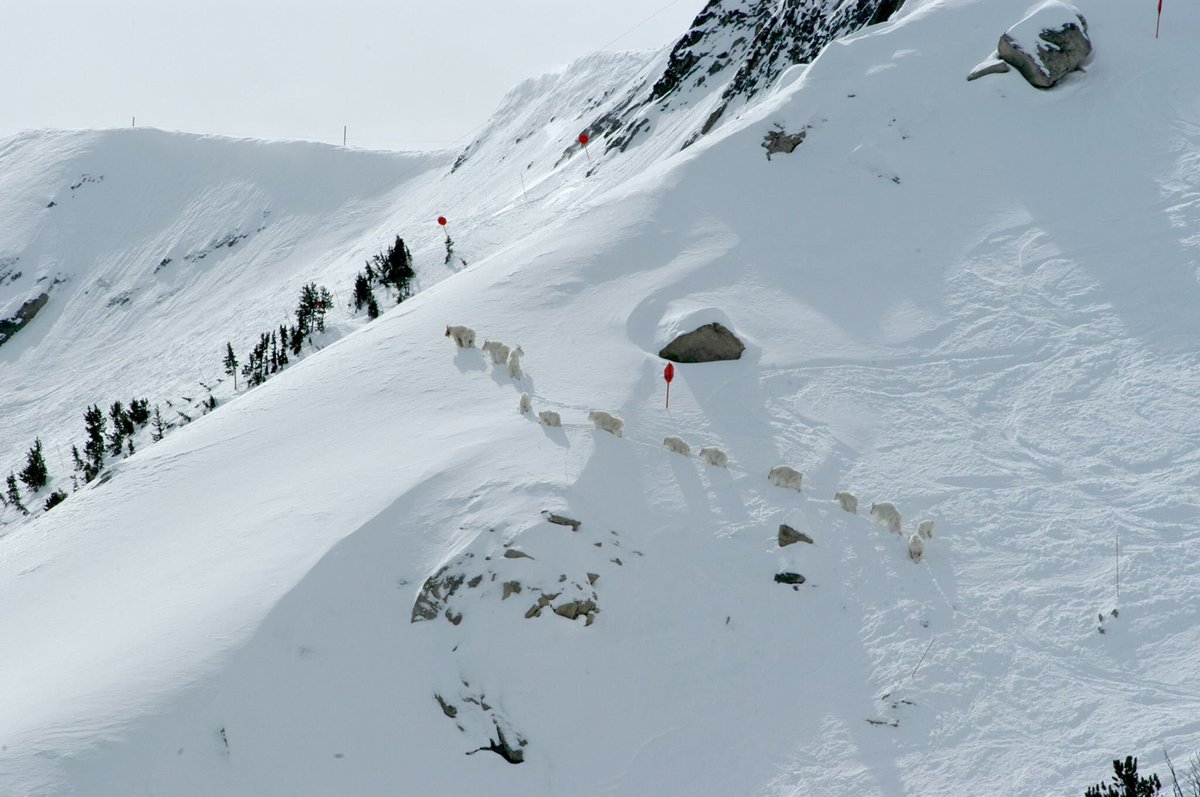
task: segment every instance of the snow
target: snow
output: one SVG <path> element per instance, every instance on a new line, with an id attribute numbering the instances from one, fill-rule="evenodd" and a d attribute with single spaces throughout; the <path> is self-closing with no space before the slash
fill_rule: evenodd
<path id="1" fill-rule="evenodd" d="M 400 233 L 412 245 L 423 291 L 370 325 L 339 310 L 324 347 L 250 392 L 222 383 L 217 410 L 113 466 L 113 475 L 27 523 L 8 511 L 0 546 L 0 791 L 17 794 L 818 794 L 1081 793 L 1117 755 L 1138 754 L 1144 771 L 1200 750 L 1200 574 L 1195 555 L 1200 515 L 1200 335 L 1194 310 L 1200 290 L 1200 93 L 1190 76 L 1200 11 L 1176 8 L 1171 35 L 1155 43 L 1127 4 L 1080 3 L 1098 50 L 1086 76 L 1044 93 L 1002 77 L 967 84 L 963 74 L 1025 8 L 1015 1 L 909 3 L 900 19 L 831 44 L 810 67 L 681 153 L 672 126 L 622 155 L 560 157 L 576 129 L 540 103 L 586 101 L 589 76 L 613 88 L 648 56 L 601 57 L 523 86 L 456 172 L 453 154 L 399 155 L 133 131 L 25 134 L 0 144 L 0 257 L 16 256 L 29 277 L 65 275 L 45 312 L 0 349 L 0 451 L 13 463 L 37 433 L 63 447 L 80 437 L 83 406 L 143 394 L 155 401 L 217 376 L 226 339 L 241 352 L 310 279 L 346 294 L 360 262 Z M 677 367 L 667 411 L 658 350 L 676 331 L 717 319 L 749 344 L 740 361 Z M 499 596 L 508 578 L 550 588 L 598 573 L 596 622 L 525 616 L 534 595 Z M 445 563 L 498 577 L 454 596 L 463 621 L 408 621 L 422 584 Z M 449 322 L 526 350 L 522 382 L 442 335 Z M 938 523 L 919 566 L 907 560 L 905 540 L 865 516 L 871 502 L 894 501 L 909 534 L 924 517 Z M 494 722 L 474 698 L 529 742 L 520 766 L 485 751 Z M 773 124 L 812 127 L 796 152 L 766 160 L 759 143 Z M 662 449 L 670 434 L 731 454 L 725 470 Z M 436 214 L 445 212 L 468 267 L 444 268 Z M 521 391 L 565 420 L 549 430 L 515 411 Z M 801 493 L 770 486 L 766 473 L 782 462 L 806 473 Z M 602 407 L 626 421 L 623 439 L 588 428 L 587 412 Z M 233 231 L 250 237 L 196 262 L 182 259 Z M 775 545 L 780 522 L 813 536 L 815 544 Z M 859 495 L 861 515 L 845 514 L 832 498 L 842 488 Z M 545 509 L 583 521 L 578 532 L 545 522 Z M 807 577 L 797 590 L 772 581 L 783 570 Z M 433 695 L 459 706 L 460 732 Z M 166 253 L 182 268 L 152 273 Z M 535 558 L 504 559 L 506 543 Z M 573 103 L 564 119 L 592 117 Z M 85 173 L 105 178 L 69 189 Z"/>

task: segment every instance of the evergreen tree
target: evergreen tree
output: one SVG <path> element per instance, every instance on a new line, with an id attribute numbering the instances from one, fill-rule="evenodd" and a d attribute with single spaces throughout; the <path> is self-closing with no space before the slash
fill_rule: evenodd
<path id="1" fill-rule="evenodd" d="M 293 355 L 298 356 L 302 349 L 304 334 L 299 326 L 294 326 L 289 329 L 290 337 L 290 347 Z"/>
<path id="2" fill-rule="evenodd" d="M 105 415 L 95 403 L 85 413 L 85 420 L 87 439 L 84 450 L 87 459 L 84 474 L 85 481 L 90 482 L 100 471 L 103 466 L 105 451 L 104 439 L 106 428 L 106 422 Z"/>
<path id="3" fill-rule="evenodd" d="M 27 453 L 27 465 L 19 474 L 22 482 L 34 493 L 47 484 L 48 472 L 44 461 L 42 445 L 38 437 L 34 445 Z"/>
<path id="4" fill-rule="evenodd" d="M 397 292 L 397 304 L 412 296 L 413 289 L 412 282 L 416 276 L 412 264 L 412 257 L 410 252 L 402 239 L 398 235 L 393 245 L 389 247 L 384 258 L 384 267 L 380 280 L 386 284 L 390 284 Z"/>
<path id="5" fill-rule="evenodd" d="M 360 272 L 356 277 L 354 285 L 354 295 L 353 304 L 356 311 L 361 311 L 363 307 L 367 305 L 372 297 L 372 293 L 369 281 L 366 275 Z"/>
<path id="6" fill-rule="evenodd" d="M 152 433 L 152 441 L 155 442 L 161 441 L 165 435 L 166 425 L 161 415 L 159 406 L 155 405 L 153 416 L 153 425 L 154 429 Z"/>
<path id="7" fill-rule="evenodd" d="M 75 470 L 81 472 L 81 473 L 86 471 L 87 467 L 82 459 L 78 448 L 76 445 L 72 445 L 72 456 Z"/>
<path id="8" fill-rule="evenodd" d="M 318 302 L 316 306 L 315 323 L 318 332 L 325 332 L 325 315 L 327 311 L 333 307 L 333 302 L 332 295 L 326 287 L 320 287 L 318 297 Z"/>
<path id="9" fill-rule="evenodd" d="M 380 309 L 373 294 L 369 294 L 367 304 L 367 311 L 369 319 L 373 320 L 379 317 Z"/>
<path id="10" fill-rule="evenodd" d="M 1146 777 L 1139 776 L 1137 769 L 1137 758 L 1128 755 L 1124 762 L 1113 760 L 1114 773 L 1111 784 L 1096 784 L 1086 790 L 1085 797 L 1151 797 L 1160 793 L 1161 783 L 1157 775 Z"/>
<path id="11" fill-rule="evenodd" d="M 231 343 L 227 342 L 227 351 L 223 362 L 226 374 L 232 376 L 234 380 L 234 389 L 237 390 L 237 375 L 239 363 L 232 349 Z"/>
<path id="12" fill-rule="evenodd" d="M 22 504 L 20 493 L 15 475 L 10 472 L 7 478 L 7 498 L 8 504 L 14 507 L 23 514 L 28 515 L 30 511 Z"/>
<path id="13" fill-rule="evenodd" d="M 132 456 L 135 452 L 135 447 L 133 437 L 128 437 L 126 440 L 126 456 Z"/>
<path id="14" fill-rule="evenodd" d="M 112 431 L 109 437 L 109 453 L 113 456 L 120 456 L 123 450 L 125 437 L 133 432 L 133 425 L 120 401 L 116 401 L 110 408 L 109 415 L 112 422 Z"/>
<path id="15" fill-rule="evenodd" d="M 287 353 L 289 338 L 286 326 L 280 324 L 279 331 L 279 364 L 280 370 L 289 363 L 289 359 Z"/>
<path id="16" fill-rule="evenodd" d="M 447 233 L 445 241 L 446 252 L 445 263 L 446 265 L 450 265 L 454 257 L 454 243 Z"/>
<path id="17" fill-rule="evenodd" d="M 144 426 L 148 423 L 150 416 L 148 399 L 143 398 L 130 400 L 129 411 L 129 416 L 132 422 L 140 427 Z"/>
<path id="18" fill-rule="evenodd" d="M 55 490 L 48 496 L 43 505 L 45 511 L 48 511 L 63 501 L 68 497 L 67 493 L 61 490 Z"/>

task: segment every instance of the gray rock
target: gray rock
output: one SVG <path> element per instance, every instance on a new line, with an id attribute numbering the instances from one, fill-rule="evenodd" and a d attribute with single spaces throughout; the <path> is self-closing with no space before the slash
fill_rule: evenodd
<path id="1" fill-rule="evenodd" d="M 533 557 L 526 553 L 518 549 L 508 549 L 504 551 L 503 557 L 508 559 L 527 558 L 533 559 Z"/>
<path id="2" fill-rule="evenodd" d="M 589 585 L 594 585 L 599 578 L 599 574 L 589 572 L 587 574 L 587 578 L 589 582 Z"/>
<path id="3" fill-rule="evenodd" d="M 804 542 L 809 544 L 813 544 L 813 539 L 805 533 L 800 532 L 785 524 L 781 524 L 778 533 L 778 541 L 779 547 L 785 547 L 798 542 Z"/>
<path id="4" fill-rule="evenodd" d="M 545 514 L 547 518 L 548 522 L 559 525 L 570 526 L 573 531 L 578 531 L 581 525 L 580 521 L 553 513 L 547 512 Z"/>
<path id="5" fill-rule="evenodd" d="M 798 573 L 792 572 L 783 572 L 775 575 L 773 580 L 778 583 L 793 585 L 803 584 L 806 580 L 804 576 Z"/>
<path id="6" fill-rule="evenodd" d="M 449 718 L 453 719 L 457 716 L 458 708 L 446 702 L 440 695 L 435 693 L 435 698 L 445 715 Z"/>
<path id="7" fill-rule="evenodd" d="M 1081 63 L 1092 53 L 1092 44 L 1087 34 L 1087 22 L 1077 9 L 1058 0 L 1049 0 L 1000 37 L 997 49 L 998 57 L 1022 74 L 1031 85 L 1040 88 L 1051 88 L 1065 75 L 1079 68 Z"/>
<path id="8" fill-rule="evenodd" d="M 739 359 L 746 347 L 727 327 L 715 322 L 679 336 L 659 352 L 660 357 L 677 363 L 699 363 Z"/>
<path id="9" fill-rule="evenodd" d="M 519 581 L 514 580 L 503 583 L 503 591 L 502 600 L 506 599 L 511 595 L 518 594 L 522 591 L 522 587 Z"/>
<path id="10" fill-rule="evenodd" d="M 465 580 L 465 575 L 460 573 L 449 573 L 450 568 L 449 565 L 442 567 L 432 576 L 427 579 L 414 604 L 411 615 L 411 623 L 436 619 L 441 613 L 442 608 L 446 602 L 461 586 Z"/>
<path id="11" fill-rule="evenodd" d="M 772 154 L 782 153 L 791 154 L 797 146 L 805 140 L 807 129 L 802 129 L 795 133 L 788 133 L 778 122 L 774 128 L 766 133 L 761 145 L 766 151 L 766 156 L 769 161 Z"/>

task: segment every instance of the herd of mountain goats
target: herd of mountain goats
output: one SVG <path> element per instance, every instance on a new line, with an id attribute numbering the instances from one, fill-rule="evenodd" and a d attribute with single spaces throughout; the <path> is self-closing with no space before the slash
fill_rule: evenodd
<path id="1" fill-rule="evenodd" d="M 508 376 L 518 382 L 523 376 L 521 362 L 524 352 L 520 345 L 511 348 L 497 341 L 486 340 L 480 348 L 498 365 L 506 365 Z M 872 520 L 886 526 L 894 533 L 902 534 L 902 515 L 892 502 L 872 503 L 869 514 Z M 919 522 L 917 532 L 909 536 L 907 549 L 909 558 L 918 564 L 924 556 L 925 541 L 932 538 L 934 522 L 926 519 Z M 803 473 L 787 465 L 779 465 L 769 470 L 768 479 L 773 486 L 800 491 Z M 618 417 L 604 410 L 594 410 L 589 413 L 588 421 L 595 429 L 607 432 L 617 437 L 623 437 L 624 422 Z M 445 335 L 453 340 L 457 348 L 475 348 L 476 333 L 473 329 L 460 325 L 447 325 Z M 727 453 L 717 447 L 704 447 L 698 453 L 698 458 L 710 466 L 728 468 L 729 460 Z M 663 445 L 670 452 L 690 457 L 692 447 L 680 437 L 673 435 L 664 438 Z M 858 512 L 858 499 L 852 492 L 838 491 L 834 497 L 844 511 L 854 514 Z M 556 411 L 544 410 L 537 414 L 538 421 L 546 427 L 562 427 L 561 416 Z M 531 396 L 525 391 L 519 398 L 518 410 L 521 415 L 533 415 Z"/>

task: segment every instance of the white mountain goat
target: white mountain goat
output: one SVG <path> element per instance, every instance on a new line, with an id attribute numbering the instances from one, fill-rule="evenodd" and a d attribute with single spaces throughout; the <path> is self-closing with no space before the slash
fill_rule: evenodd
<path id="1" fill-rule="evenodd" d="M 559 413 L 552 411 L 542 411 L 538 413 L 539 420 L 542 425 L 549 427 L 561 427 L 561 419 Z"/>
<path id="2" fill-rule="evenodd" d="M 532 412 L 532 408 L 530 395 L 526 392 L 521 394 L 519 402 L 519 413 L 525 415 Z"/>
<path id="3" fill-rule="evenodd" d="M 919 534 L 914 534 L 909 537 L 908 544 L 908 556 L 913 562 L 918 563 L 922 560 L 924 549 L 924 542 Z"/>
<path id="4" fill-rule="evenodd" d="M 494 364 L 502 364 L 506 363 L 510 353 L 510 348 L 502 343 L 497 341 L 486 340 L 481 347 L 482 350 L 490 355 Z"/>
<path id="5" fill-rule="evenodd" d="M 448 325 L 444 336 L 451 337 L 458 348 L 474 348 L 475 344 L 475 331 L 468 327 L 460 325 Z"/>
<path id="6" fill-rule="evenodd" d="M 770 483 L 776 486 L 800 491 L 803 474 L 795 469 L 785 465 L 778 465 L 770 470 L 768 477 Z"/>
<path id="7" fill-rule="evenodd" d="M 918 525 L 918 535 L 925 539 L 931 539 L 933 536 L 934 521 L 926 519 L 921 521 Z"/>
<path id="8" fill-rule="evenodd" d="M 523 374 L 521 366 L 521 362 L 524 352 L 520 345 L 517 345 L 508 356 L 507 365 L 507 372 L 510 378 L 517 380 L 522 379 Z"/>
<path id="9" fill-rule="evenodd" d="M 594 410 L 589 413 L 588 419 L 595 429 L 606 431 L 618 437 L 622 437 L 624 424 L 622 420 L 608 412 L 600 410 Z"/>
<path id="10" fill-rule="evenodd" d="M 701 461 L 713 466 L 720 467 L 728 467 L 729 459 L 727 454 L 723 451 L 714 447 L 706 447 L 701 449 L 698 455 Z"/>
<path id="11" fill-rule="evenodd" d="M 878 522 L 887 525 L 890 531 L 897 533 L 901 533 L 902 523 L 901 515 L 895 505 L 889 502 L 881 502 L 871 504 L 870 516 Z"/>
<path id="12" fill-rule="evenodd" d="M 847 491 L 840 491 L 835 494 L 834 498 L 838 501 L 843 510 L 850 513 L 857 513 L 858 503 L 858 499 L 854 494 Z"/>
<path id="13" fill-rule="evenodd" d="M 664 439 L 663 444 L 669 451 L 687 456 L 690 456 L 690 446 L 678 436 L 669 436 Z"/>

